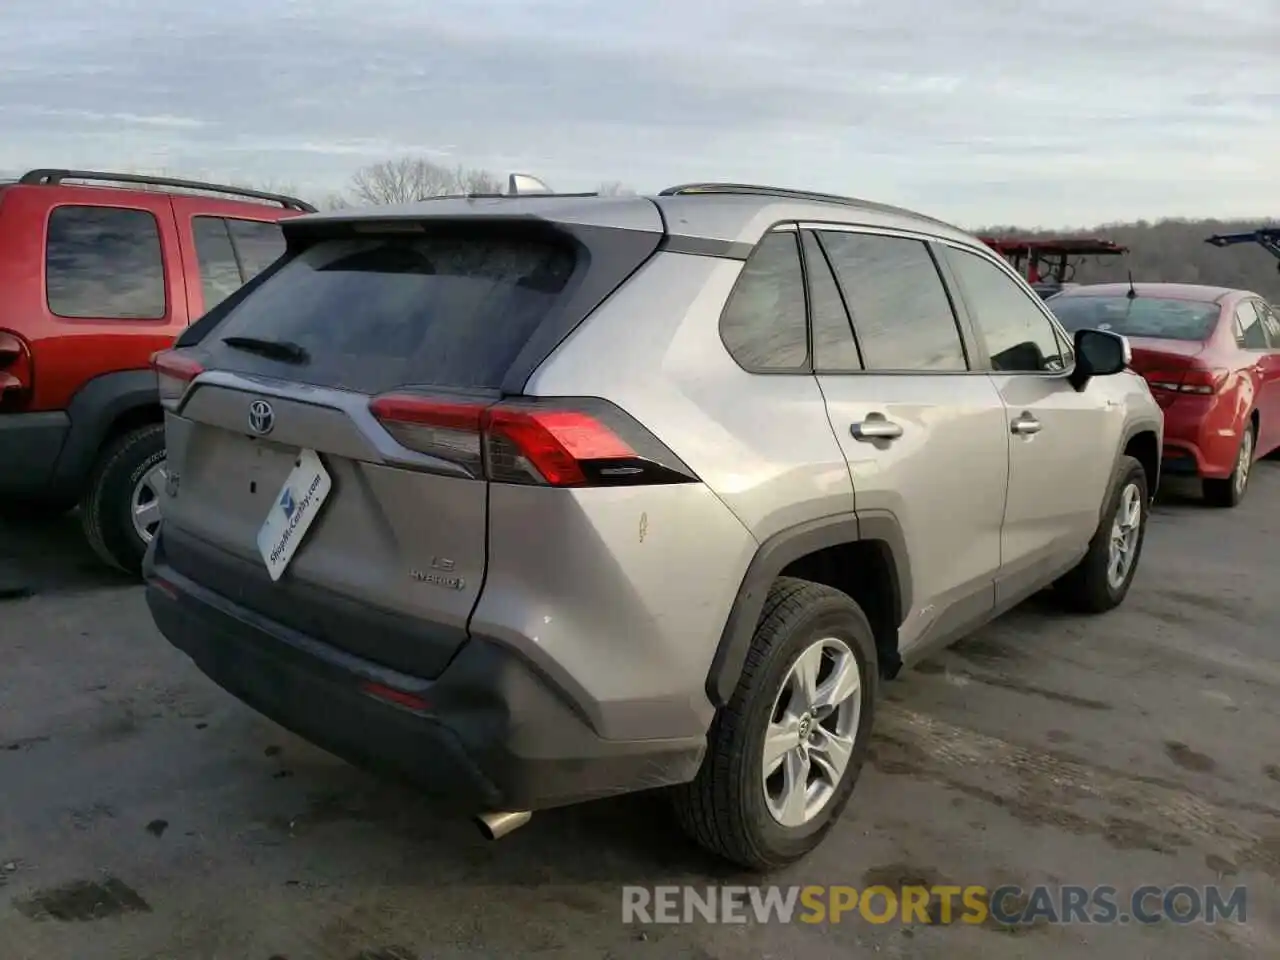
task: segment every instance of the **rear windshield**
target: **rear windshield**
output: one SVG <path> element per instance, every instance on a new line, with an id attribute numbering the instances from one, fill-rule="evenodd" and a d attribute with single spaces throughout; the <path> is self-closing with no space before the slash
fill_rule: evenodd
<path id="1" fill-rule="evenodd" d="M 1046 302 L 1068 332 L 1086 328 L 1099 329 L 1129 336 L 1191 341 L 1203 341 L 1209 337 L 1220 314 L 1218 304 L 1167 298 L 1113 296 L 1063 296 Z"/>
<path id="2" fill-rule="evenodd" d="M 396 237 L 323 240 L 293 259 L 240 304 L 202 341 L 219 368 L 374 394 L 405 385 L 494 388 L 564 290 L 576 264 L 573 249 L 549 239 L 515 237 Z M 249 337 L 293 344 L 305 351 L 305 359 L 296 363 L 267 358 L 222 344 L 227 337 Z"/>

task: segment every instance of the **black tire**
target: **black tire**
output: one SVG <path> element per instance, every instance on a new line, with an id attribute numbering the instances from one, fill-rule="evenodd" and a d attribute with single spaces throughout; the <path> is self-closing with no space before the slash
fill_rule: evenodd
<path id="1" fill-rule="evenodd" d="M 117 438 L 106 447 L 92 471 L 87 491 L 81 504 L 81 521 L 86 538 L 97 556 L 105 563 L 132 575 L 139 575 L 147 544 L 134 529 L 131 501 L 134 489 L 142 477 L 165 457 L 163 425 L 153 424 L 135 429 Z"/>
<path id="2" fill-rule="evenodd" d="M 1220 508 L 1234 508 L 1241 503 L 1247 491 L 1256 449 L 1256 427 L 1251 417 L 1242 435 L 1235 468 L 1229 477 L 1222 479 L 1205 478 L 1202 482 L 1202 492 L 1204 500 L 1209 506 Z M 1241 466 L 1240 455 L 1247 441 L 1249 445 L 1249 462 Z M 1240 480 L 1243 468 L 1243 482 Z"/>
<path id="3" fill-rule="evenodd" d="M 791 578 L 779 578 L 770 589 L 739 683 L 728 705 L 717 713 L 709 732 L 707 753 L 696 779 L 672 790 L 672 799 L 680 826 L 700 845 L 731 862 L 753 870 L 772 870 L 802 858 L 819 844 L 838 819 L 852 793 L 867 752 L 873 722 L 878 664 L 873 632 L 862 610 L 848 595 L 827 586 Z M 764 737 L 776 700 L 793 664 L 815 640 L 834 636 L 847 644 L 861 671 L 860 710 L 850 761 L 827 803 L 813 819 L 799 827 L 783 827 L 768 810 L 761 775 Z"/>
<path id="4" fill-rule="evenodd" d="M 1133 457 L 1123 456 L 1118 464 L 1099 526 L 1092 539 L 1086 554 L 1079 564 L 1055 584 L 1056 593 L 1067 607 L 1077 612 L 1094 614 L 1106 612 L 1120 605 L 1127 595 L 1139 565 L 1150 509 L 1150 499 L 1146 473 L 1140 462 Z M 1139 527 L 1132 560 L 1121 585 L 1113 586 L 1108 578 L 1112 527 L 1121 504 L 1122 492 L 1131 485 L 1137 485 L 1140 505 Z"/>

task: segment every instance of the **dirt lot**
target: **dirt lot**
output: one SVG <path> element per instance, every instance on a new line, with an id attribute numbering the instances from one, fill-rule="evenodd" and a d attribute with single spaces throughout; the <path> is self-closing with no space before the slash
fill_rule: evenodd
<path id="1" fill-rule="evenodd" d="M 9 565 L 9 598 L 0 601 L 0 953 L 7 960 L 312 960 L 503 957 L 530 954 L 588 958 L 845 958 L 870 954 L 931 958 L 1094 957 L 1229 958 L 1280 955 L 1280 585 L 1274 572 L 1280 523 L 1280 464 L 1264 463 L 1241 510 L 1218 513 L 1172 494 L 1157 508 L 1136 587 L 1122 610 L 1091 622 L 1065 618 L 1038 600 L 889 687 L 873 757 L 842 824 L 816 856 L 776 878 L 781 884 L 1109 884 L 1125 890 L 1141 884 L 1247 885 L 1247 923 L 1029 927 L 869 924 L 855 916 L 839 924 L 626 926 L 620 921 L 622 884 L 744 883 L 676 838 L 657 799 L 638 797 L 545 814 L 498 844 L 484 842 L 469 823 L 439 818 L 410 792 L 375 781 L 285 734 L 213 687 L 153 630 L 139 588 L 98 572 L 69 521 L 42 527 L 0 528 L 0 570 Z"/>

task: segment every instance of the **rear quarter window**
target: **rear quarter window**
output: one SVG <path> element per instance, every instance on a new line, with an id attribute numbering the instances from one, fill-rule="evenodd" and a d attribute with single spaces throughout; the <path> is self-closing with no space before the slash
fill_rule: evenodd
<path id="1" fill-rule="evenodd" d="M 202 341 L 220 368 L 369 393 L 411 385 L 495 389 L 529 338 L 557 304 L 576 268 L 576 252 L 570 244 L 552 239 L 499 236 L 433 236 L 322 240 L 294 257 L 237 306 Z M 303 348 L 309 358 L 301 364 L 288 364 L 224 346 L 221 339 L 234 335 L 290 342 Z"/>
<path id="2" fill-rule="evenodd" d="M 730 354 L 740 366 L 751 372 L 797 372 L 805 369 L 809 356 L 804 278 L 796 231 L 778 231 L 765 236 L 745 264 L 727 301 L 720 320 L 721 337 Z"/>

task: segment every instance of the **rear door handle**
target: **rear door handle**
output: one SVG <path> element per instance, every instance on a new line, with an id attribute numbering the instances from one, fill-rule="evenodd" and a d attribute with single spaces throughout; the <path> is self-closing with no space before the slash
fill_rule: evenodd
<path id="1" fill-rule="evenodd" d="M 1042 425 L 1040 421 L 1028 413 L 1024 413 L 1012 421 L 1011 426 L 1013 433 L 1023 435 L 1029 435 L 1037 433 L 1042 429 Z"/>
<path id="2" fill-rule="evenodd" d="M 900 424 L 888 420 L 881 415 L 871 414 L 866 420 L 851 425 L 850 430 L 853 437 L 858 441 L 867 442 L 878 440 L 890 440 L 902 437 L 903 429 Z"/>

